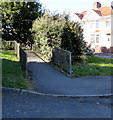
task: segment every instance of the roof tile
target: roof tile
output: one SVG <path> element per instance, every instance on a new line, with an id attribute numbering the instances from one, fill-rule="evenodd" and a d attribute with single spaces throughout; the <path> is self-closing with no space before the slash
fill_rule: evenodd
<path id="1" fill-rule="evenodd" d="M 104 16 L 113 15 L 112 7 L 110 6 L 105 6 L 103 7 L 102 7 L 98 9 L 102 14 L 102 16 Z"/>
<path id="2" fill-rule="evenodd" d="M 102 7 L 96 10 L 92 9 L 92 10 L 98 14 L 100 16 L 106 16 L 113 15 L 113 6 L 106 6 Z M 85 15 L 87 14 L 88 10 L 86 10 L 80 13 L 74 13 L 82 20 Z"/>

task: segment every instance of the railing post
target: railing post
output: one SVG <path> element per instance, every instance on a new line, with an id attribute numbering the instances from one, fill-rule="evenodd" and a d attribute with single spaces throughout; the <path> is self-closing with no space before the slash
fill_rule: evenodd
<path id="1" fill-rule="evenodd" d="M 72 63 L 71 52 L 70 53 L 69 57 L 70 61 L 70 78 L 72 75 Z"/>
<path id="2" fill-rule="evenodd" d="M 19 60 L 20 58 L 20 53 L 19 55 L 20 49 L 20 43 L 17 43 L 17 56 Z"/>

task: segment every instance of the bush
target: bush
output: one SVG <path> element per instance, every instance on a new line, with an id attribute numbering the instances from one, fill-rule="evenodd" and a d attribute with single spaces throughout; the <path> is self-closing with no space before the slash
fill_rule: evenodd
<path id="1" fill-rule="evenodd" d="M 2 41 L 2 49 L 7 50 L 14 50 L 14 41 Z"/>
<path id="2" fill-rule="evenodd" d="M 83 40 L 83 30 L 81 28 L 80 24 L 76 22 L 73 22 L 67 21 L 64 26 L 63 31 L 61 37 L 61 41 L 62 39 L 61 44 L 61 48 L 62 48 L 66 50 L 71 51 L 72 55 L 72 62 L 83 61 L 84 59 L 84 52 L 86 48 L 86 44 Z"/>
<path id="3" fill-rule="evenodd" d="M 38 52 L 49 60 L 51 59 L 52 55 L 52 51 L 54 47 L 60 47 L 61 43 L 61 38 L 62 30 L 64 25 L 63 20 L 58 17 L 55 18 L 55 16 L 51 17 L 51 16 L 48 15 L 50 14 L 45 14 L 42 18 L 38 19 L 34 22 L 32 32 L 33 30 L 34 36 L 34 40 L 36 44 L 37 42 L 37 50 Z"/>
<path id="4" fill-rule="evenodd" d="M 36 44 L 37 42 L 37 50 L 38 52 L 49 60 L 51 60 L 52 55 L 52 51 L 54 47 L 56 47 L 64 49 L 69 51 L 72 52 L 72 57 L 73 62 L 83 60 L 82 57 L 84 53 L 84 49 L 86 48 L 86 45 L 84 41 L 83 40 L 83 33 L 82 35 L 83 30 L 81 29 L 80 24 L 76 22 L 72 22 L 68 20 L 68 15 L 64 14 L 61 14 L 49 15 L 47 12 L 44 16 L 34 21 L 32 30 L 34 34 L 34 39 Z"/>

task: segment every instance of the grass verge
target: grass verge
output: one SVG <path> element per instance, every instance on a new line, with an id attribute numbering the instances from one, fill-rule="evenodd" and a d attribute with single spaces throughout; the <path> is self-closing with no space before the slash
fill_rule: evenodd
<path id="1" fill-rule="evenodd" d="M 101 76 L 99 75 L 104 76 L 109 75 L 113 75 L 112 68 L 113 70 L 113 59 L 104 58 L 96 57 L 90 57 L 89 55 L 87 63 L 83 64 L 78 63 L 78 64 L 73 65 L 72 69 L 73 67 L 73 75 L 74 77 L 89 76 Z"/>
<path id="2" fill-rule="evenodd" d="M 0 50 L 1 56 L 0 54 L 0 58 L 2 61 L 2 86 L 5 87 L 15 88 L 22 89 L 28 89 L 29 87 L 29 82 L 28 80 L 24 78 L 25 74 L 22 70 L 19 61 L 14 54 L 14 51 L 2 50 Z"/>

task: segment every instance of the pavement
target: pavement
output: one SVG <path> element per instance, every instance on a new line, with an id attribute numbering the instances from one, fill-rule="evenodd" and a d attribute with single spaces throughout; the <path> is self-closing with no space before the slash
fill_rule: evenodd
<path id="1" fill-rule="evenodd" d="M 16 119 L 19 118 L 23 118 L 22 120 L 25 118 L 33 118 L 33 120 L 36 118 L 53 118 L 51 119 L 58 118 L 76 118 L 78 120 L 77 118 L 80 118 L 79 120 L 82 118 L 102 118 L 98 120 L 109 120 L 103 118 L 111 118 L 111 107 L 113 108 L 111 105 L 111 98 L 93 98 L 82 99 L 59 97 L 51 97 L 33 94 L 29 94 L 15 91 L 9 91 L 3 90 L 2 103 L 2 118 L 4 118 L 7 120 L 6 118 L 10 118 L 10 120 L 14 118 Z"/>
<path id="2" fill-rule="evenodd" d="M 35 91 L 41 92 L 44 93 L 52 94 L 67 95 L 98 95 L 107 94 L 111 94 L 111 84 L 112 78 L 113 76 L 90 76 L 78 78 L 70 78 L 60 72 L 55 70 L 52 66 L 47 63 L 46 63 L 32 52 L 27 52 L 28 58 L 28 70 L 32 72 L 32 76 L 35 86 Z"/>

